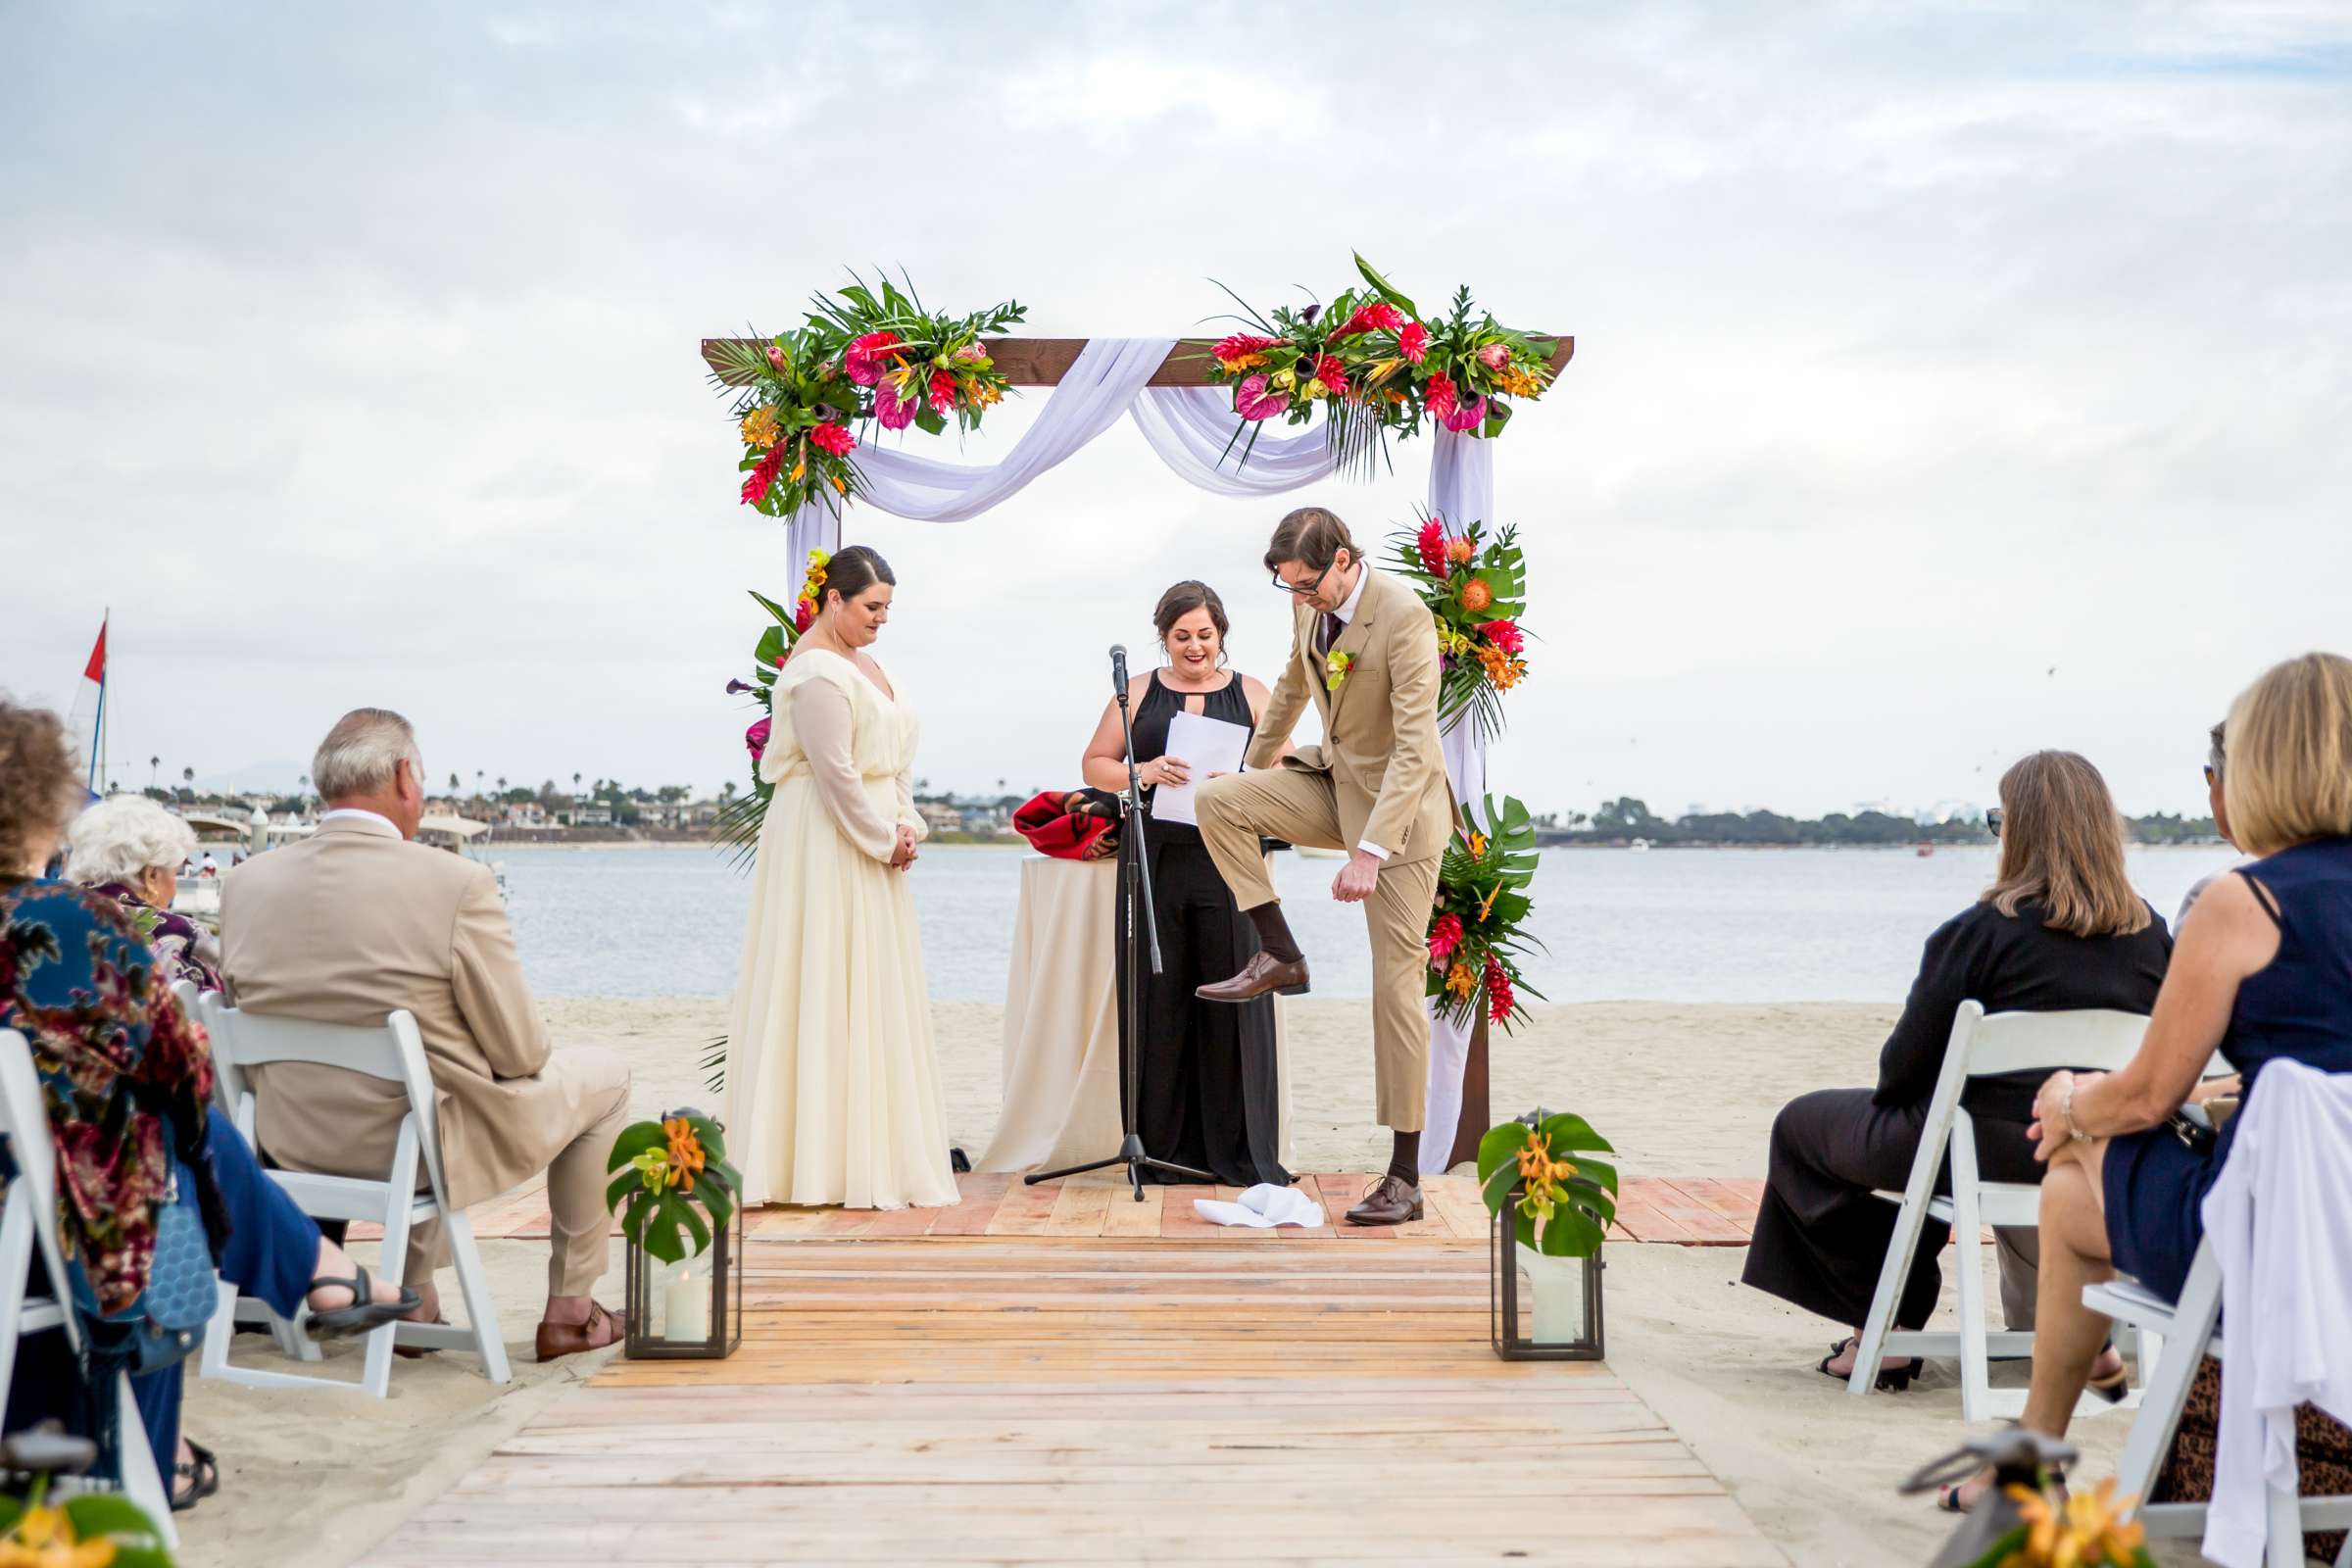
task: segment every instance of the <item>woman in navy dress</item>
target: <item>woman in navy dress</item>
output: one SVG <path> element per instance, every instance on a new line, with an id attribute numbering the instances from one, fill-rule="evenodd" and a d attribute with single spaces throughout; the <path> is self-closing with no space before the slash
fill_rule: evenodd
<path id="1" fill-rule="evenodd" d="M 2234 1122 L 2201 1149 L 2172 1123 L 2182 1104 L 2233 1086 L 2199 1087 L 2199 1078 L 2218 1046 L 2253 1093 L 2268 1062 L 2286 1057 L 2327 1073 L 2352 1073 L 2352 660 L 2314 653 L 2274 667 L 2236 700 L 2227 721 L 2226 804 L 2235 841 L 2260 858 L 2214 883 L 2184 920 L 2143 1047 L 2116 1074 L 2055 1073 L 2041 1088 L 2034 1106 L 2038 1155 L 2050 1164 L 2041 1189 L 2039 1295 L 2032 1388 L 2022 1424 L 2034 1432 L 2062 1437 L 2110 1322 L 2082 1303 L 2082 1288 L 2127 1272 L 2154 1291 L 2177 1298 L 2202 1237 L 2200 1206 L 2229 1153 Z M 1983 1492 L 1983 1476 L 1945 1494 L 1945 1506 L 1965 1508 Z"/>

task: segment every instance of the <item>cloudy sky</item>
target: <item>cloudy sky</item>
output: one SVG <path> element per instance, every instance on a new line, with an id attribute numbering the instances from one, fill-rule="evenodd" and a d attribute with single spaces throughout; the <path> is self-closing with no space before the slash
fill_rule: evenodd
<path id="1" fill-rule="evenodd" d="M 1222 307 L 1211 278 L 1263 302 L 1345 287 L 1355 248 L 1426 301 L 1464 281 L 1506 321 L 1578 336 L 1574 367 L 1500 443 L 1497 508 L 1530 544 L 1539 644 L 1496 778 L 1542 810 L 1634 793 L 1659 808 L 1983 802 L 2005 760 L 2039 745 L 2085 751 L 2132 810 L 2196 808 L 2203 729 L 2269 660 L 2352 637 L 2352 21 L 2327 6 L 1387 6 L 138 5 L 15 0 L 0 24 L 0 687 L 62 704 L 111 605 L 121 776 L 292 777 L 330 719 L 360 702 L 408 711 L 435 774 L 696 783 L 739 776 L 741 713 L 720 694 L 760 627 L 746 586 L 787 596 L 799 579 L 778 526 L 736 505 L 736 445 L 695 353 L 702 335 L 782 327 L 848 268 L 903 267 L 936 305 L 1022 300 L 1040 335 L 1192 332 Z M 1270 671 L 1287 632 L 1255 560 L 1279 508 L 1190 491 L 1124 426 L 990 516 L 954 527 L 854 517 L 900 571 L 899 614 L 878 652 L 926 712 L 925 774 L 961 788 L 1073 783 L 1114 639 L 1142 646 L 1158 589 L 1195 573 L 1226 591 L 1243 667 Z M 1315 494 L 1372 536 L 1411 517 L 1429 455 L 1404 445 L 1393 478 Z M 964 456 L 993 462 L 1026 417 L 1013 407 Z"/>

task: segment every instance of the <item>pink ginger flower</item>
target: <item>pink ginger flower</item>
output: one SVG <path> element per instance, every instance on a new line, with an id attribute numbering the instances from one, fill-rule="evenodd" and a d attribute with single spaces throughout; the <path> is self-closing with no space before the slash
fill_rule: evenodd
<path id="1" fill-rule="evenodd" d="M 1417 321 L 1407 321 L 1397 335 L 1397 341 L 1399 352 L 1405 360 L 1414 365 L 1421 364 L 1427 355 L 1430 335 L 1425 325 Z"/>
<path id="2" fill-rule="evenodd" d="M 1237 414 L 1246 420 L 1263 420 L 1283 414 L 1288 409 L 1288 396 L 1279 390 L 1269 390 L 1268 377 L 1260 372 L 1245 378 L 1237 387 L 1235 406 Z"/>
<path id="3" fill-rule="evenodd" d="M 1522 631 L 1512 620 L 1505 618 L 1483 623 L 1479 629 L 1488 642 L 1504 653 L 1516 657 L 1525 650 Z"/>
<path id="4" fill-rule="evenodd" d="M 1336 338 L 1362 334 L 1376 329 L 1394 331 L 1403 326 L 1406 318 L 1398 307 L 1384 301 L 1359 306 L 1332 336 Z"/>
<path id="5" fill-rule="evenodd" d="M 781 469 L 788 448 L 788 443 L 778 442 L 760 461 L 747 477 L 741 491 L 741 499 L 744 504 L 757 504 L 766 496 Z"/>
<path id="6" fill-rule="evenodd" d="M 954 376 L 946 369 L 934 369 L 928 381 L 928 396 L 931 409 L 938 414 L 945 415 L 953 410 L 956 394 L 956 384 Z"/>
<path id="7" fill-rule="evenodd" d="M 1211 353 L 1218 361 L 1228 363 L 1261 353 L 1274 345 L 1276 340 L 1268 337 L 1246 334 L 1233 334 L 1215 344 Z"/>
<path id="8" fill-rule="evenodd" d="M 1449 911 L 1439 916 L 1428 935 L 1427 942 L 1432 968 L 1444 968 L 1447 960 L 1459 946 L 1463 937 L 1463 927 L 1459 916 Z"/>
<path id="9" fill-rule="evenodd" d="M 1459 405 L 1459 394 L 1454 382 L 1446 371 L 1438 371 L 1430 377 L 1424 396 L 1425 406 L 1432 415 L 1442 418 L 1455 412 Z"/>
<path id="10" fill-rule="evenodd" d="M 806 632 L 813 622 L 815 612 L 812 603 L 804 600 L 797 603 L 795 614 L 795 633 Z M 777 665 L 780 669 L 789 654 L 789 648 L 785 653 L 778 656 Z"/>
<path id="11" fill-rule="evenodd" d="M 808 433 L 809 442 L 821 450 L 837 457 L 844 457 L 858 445 L 855 438 L 846 427 L 837 423 L 828 422 L 815 425 Z"/>
<path id="12" fill-rule="evenodd" d="M 1346 369 L 1341 361 L 1327 353 L 1318 356 L 1313 370 L 1313 378 L 1321 380 L 1326 387 L 1336 392 L 1345 392 L 1348 385 Z"/>
<path id="13" fill-rule="evenodd" d="M 1446 533 L 1442 518 L 1432 517 L 1420 528 L 1417 540 L 1417 551 L 1424 569 L 1431 575 L 1443 579 L 1449 575 L 1449 564 L 1446 553 Z"/>

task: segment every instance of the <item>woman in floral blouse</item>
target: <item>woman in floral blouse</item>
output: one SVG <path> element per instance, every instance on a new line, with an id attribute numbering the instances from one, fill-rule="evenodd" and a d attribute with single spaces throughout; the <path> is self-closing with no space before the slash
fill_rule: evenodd
<path id="1" fill-rule="evenodd" d="M 156 1243 L 156 1220 L 177 1164 L 185 1167 L 220 1274 L 321 1340 L 366 1332 L 416 1309 L 416 1295 L 370 1280 L 264 1174 L 234 1125 L 212 1108 L 213 1075 L 208 1041 L 172 995 L 169 974 L 130 912 L 108 897 L 40 875 L 83 794 L 62 725 L 53 713 L 18 707 L 0 696 L 0 1029 L 22 1034 L 29 1048 L 57 1151 L 60 1249 L 85 1275 L 102 1311 L 130 1306 L 148 1283 Z M 81 1390 L 74 1361 L 34 1335 L 22 1344 L 4 1425 L 14 1431 L 48 1413 L 111 1422 L 112 1384 Z M 156 1454 L 177 1454 L 175 1507 L 218 1490 L 218 1472 L 208 1453 L 177 1442 L 180 1366 L 132 1381 L 139 1411 Z M 0 1192 L 14 1171 L 13 1150 L 0 1158 Z"/>
<path id="2" fill-rule="evenodd" d="M 180 867 L 195 850 L 195 834 L 186 822 L 148 798 L 124 794 L 111 797 L 80 813 L 70 826 L 68 877 L 110 898 L 122 906 L 163 960 L 168 982 L 187 981 L 201 990 L 220 990 L 218 938 L 171 908 Z"/>

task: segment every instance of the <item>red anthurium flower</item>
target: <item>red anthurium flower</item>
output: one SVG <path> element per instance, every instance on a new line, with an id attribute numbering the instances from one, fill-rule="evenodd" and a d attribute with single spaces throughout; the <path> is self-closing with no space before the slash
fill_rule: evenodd
<path id="1" fill-rule="evenodd" d="M 1269 390 L 1268 377 L 1261 373 L 1248 376 L 1237 386 L 1235 406 L 1237 414 L 1246 420 L 1261 420 L 1281 415 L 1287 410 L 1289 397 L 1279 390 Z"/>
<path id="2" fill-rule="evenodd" d="M 885 429 L 902 430 L 914 420 L 918 406 L 915 400 L 901 398 L 893 379 L 881 378 L 876 382 L 874 393 L 876 417 Z"/>
<path id="3" fill-rule="evenodd" d="M 1441 421 L 1446 430 L 1458 433 L 1474 430 L 1482 424 L 1486 416 L 1487 399 L 1482 395 L 1465 404 L 1459 404 L 1449 412 L 1441 416 Z"/>
<path id="4" fill-rule="evenodd" d="M 1483 624 L 1479 629 L 1487 641 L 1506 654 L 1517 656 L 1524 651 L 1523 633 L 1511 619 L 1496 619 Z"/>
<path id="5" fill-rule="evenodd" d="M 1431 517 L 1420 529 L 1417 540 L 1417 550 L 1423 568 L 1433 576 L 1443 578 L 1448 575 L 1449 567 L 1446 552 L 1446 535 L 1443 518 Z"/>
<path id="6" fill-rule="evenodd" d="M 837 423 L 818 424 L 808 433 L 811 444 L 836 457 L 846 456 L 858 444 L 847 428 Z"/>
<path id="7" fill-rule="evenodd" d="M 844 369 L 854 383 L 863 386 L 873 386 L 880 377 L 880 364 L 886 350 L 901 341 L 897 332 L 886 329 L 861 335 L 853 340 L 844 353 Z"/>
<path id="8" fill-rule="evenodd" d="M 1417 321 L 1407 321 L 1397 335 L 1398 349 L 1403 358 L 1415 365 L 1420 365 L 1427 355 L 1430 335 L 1425 325 Z"/>

